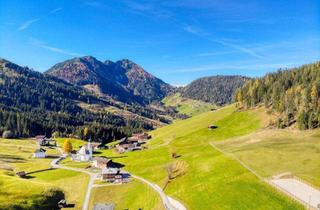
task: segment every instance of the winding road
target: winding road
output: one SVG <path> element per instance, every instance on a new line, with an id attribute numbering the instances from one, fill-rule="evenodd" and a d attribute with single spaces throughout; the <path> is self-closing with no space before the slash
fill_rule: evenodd
<path id="1" fill-rule="evenodd" d="M 60 149 L 62 148 L 58 148 L 59 152 L 61 153 L 61 157 L 55 159 L 51 162 L 51 166 L 54 168 L 60 168 L 88 174 L 90 177 L 83 206 L 82 210 L 88 210 L 89 208 L 89 204 L 91 192 L 92 187 L 94 187 L 94 180 L 99 176 L 97 175 L 99 174 L 90 172 L 84 169 L 68 167 L 67 166 L 59 165 L 60 161 L 66 158 L 66 155 L 64 155 L 62 150 Z M 132 177 L 145 183 L 148 185 L 157 192 L 160 196 L 162 200 L 162 202 L 166 210 L 186 210 L 186 209 L 183 204 L 182 204 L 178 201 L 166 195 L 161 188 L 157 185 L 141 177 L 134 175 L 131 174 Z"/>
<path id="2" fill-rule="evenodd" d="M 175 200 L 172 198 L 166 195 L 161 188 L 157 185 L 141 177 L 134 175 L 132 175 L 132 177 L 141 181 L 145 183 L 155 190 L 160 196 L 162 200 L 163 204 L 165 208 L 165 209 L 170 210 L 186 210 L 186 209 L 179 201 Z"/>

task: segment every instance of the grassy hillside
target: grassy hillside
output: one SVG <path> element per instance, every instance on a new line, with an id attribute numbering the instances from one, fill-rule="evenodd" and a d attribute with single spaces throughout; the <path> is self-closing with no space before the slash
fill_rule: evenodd
<path id="1" fill-rule="evenodd" d="M 190 116 L 194 116 L 201 113 L 210 111 L 212 109 L 217 107 L 214 104 L 208 103 L 198 100 L 191 99 L 182 97 L 180 93 L 175 93 L 177 94 L 170 95 L 163 99 L 162 101 L 166 107 L 176 107 L 177 111 L 182 114 L 185 114 Z"/>
<path id="2" fill-rule="evenodd" d="M 159 210 L 163 210 L 164 208 L 161 201 L 159 195 L 155 191 L 145 184 L 137 180 L 133 180 L 133 181 L 127 184 L 121 185 L 114 185 L 94 187 L 92 191 L 92 194 L 89 206 L 89 209 L 92 209 L 94 203 L 112 203 L 116 205 L 116 209 L 128 209 L 126 208 L 135 209 L 146 209 Z"/>
<path id="3" fill-rule="evenodd" d="M 223 140 L 230 138 L 248 134 L 257 130 L 263 126 L 259 116 L 263 112 L 260 110 L 241 112 L 236 111 L 235 106 L 229 106 L 214 112 L 205 113 L 189 119 L 177 122 L 171 125 L 156 130 L 150 133 L 153 137 L 148 146 L 148 150 L 119 155 L 109 151 L 103 153 L 104 155 L 116 157 L 116 160 L 126 165 L 125 168 L 129 171 L 156 183 L 162 187 L 166 186 L 165 192 L 184 203 L 188 209 L 302 209 L 304 208 L 263 182 L 245 169 L 236 161 L 227 157 L 210 146 L 210 142 Z M 179 166 L 176 173 L 181 175 L 173 179 L 166 185 L 168 178 L 167 170 L 168 166 Z M 214 130 L 208 130 L 207 126 L 213 123 L 217 124 L 218 128 Z M 171 158 L 171 152 L 176 152 L 180 157 L 176 159 Z"/>
<path id="4" fill-rule="evenodd" d="M 312 131 L 273 130 L 268 130 L 219 143 L 217 146 L 225 151 L 233 153 L 237 157 L 257 172 L 262 176 L 267 177 L 283 173 L 290 172 L 294 175 L 299 177 L 320 188 L 320 139 L 320 129 Z"/>
<path id="5" fill-rule="evenodd" d="M 47 152 L 53 158 L 37 159 L 32 158 L 32 153 L 37 147 L 35 141 L 29 140 L 10 140 L 0 139 L 0 209 L 9 209 L 10 204 L 21 204 L 27 208 L 32 204 L 32 200 L 40 195 L 45 190 L 51 188 L 61 188 L 65 193 L 68 203 L 76 204 L 74 209 L 81 209 L 83 200 L 85 195 L 85 191 L 88 181 L 88 176 L 84 174 L 61 169 L 50 169 L 50 163 L 58 154 L 57 150 L 53 149 L 48 149 Z M 28 172 L 28 179 L 22 179 L 17 177 L 14 173 L 22 170 Z"/>

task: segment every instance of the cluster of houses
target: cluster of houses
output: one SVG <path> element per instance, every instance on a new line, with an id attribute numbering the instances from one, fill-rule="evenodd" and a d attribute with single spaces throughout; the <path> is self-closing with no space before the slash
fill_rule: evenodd
<path id="1" fill-rule="evenodd" d="M 91 167 L 101 169 L 101 178 L 103 181 L 115 183 L 124 183 L 130 181 L 130 174 L 120 168 L 124 165 L 117 163 L 115 163 L 110 159 L 103 157 L 93 157 L 93 152 L 101 148 L 101 144 L 89 141 L 88 144 L 82 146 L 75 154 L 71 154 L 71 160 L 79 162 L 91 162 Z M 144 149 L 143 144 L 152 137 L 146 133 L 140 133 L 138 134 L 133 134 L 131 137 L 120 140 L 115 146 L 117 152 L 121 153 Z M 36 140 L 38 144 L 39 148 L 32 154 L 34 158 L 46 158 L 46 150 L 42 147 L 46 146 L 49 147 L 53 147 L 57 146 L 56 141 L 45 137 L 46 136 L 36 136 Z M 18 174 L 22 177 L 26 174 Z"/>
<path id="2" fill-rule="evenodd" d="M 115 183 L 122 183 L 130 181 L 130 174 L 127 172 L 121 169 L 122 165 L 118 163 L 115 163 L 110 159 L 103 157 L 93 157 L 93 152 L 99 149 L 101 145 L 96 145 L 89 141 L 87 145 L 82 146 L 76 154 L 71 154 L 71 160 L 79 162 L 87 162 L 91 161 L 91 167 L 101 169 L 101 178 L 103 181 Z M 143 148 L 142 144 L 146 143 L 146 141 L 152 137 L 146 133 L 140 133 L 138 134 L 133 134 L 132 137 L 122 139 L 115 145 L 115 149 L 120 153 L 129 151 L 140 150 Z"/>
<path id="3" fill-rule="evenodd" d="M 145 144 L 147 140 L 151 138 L 151 137 L 149 134 L 145 133 L 141 133 L 137 134 L 133 134 L 132 137 L 127 138 L 123 138 L 116 146 L 116 151 L 119 153 L 129 152 L 132 151 L 144 149 L 143 144 Z"/>
<path id="4" fill-rule="evenodd" d="M 43 146 L 52 147 L 56 147 L 57 145 L 56 141 L 52 139 L 48 138 L 45 137 L 47 136 L 41 135 L 35 137 L 36 140 L 39 148 L 34 151 L 33 156 L 35 158 L 46 158 L 46 150 L 42 148 Z"/>

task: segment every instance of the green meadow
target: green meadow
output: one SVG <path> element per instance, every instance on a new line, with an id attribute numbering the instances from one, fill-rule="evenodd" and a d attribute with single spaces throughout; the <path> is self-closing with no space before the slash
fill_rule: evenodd
<path id="1" fill-rule="evenodd" d="M 254 110 L 243 112 L 238 112 L 234 106 L 228 106 L 217 111 L 204 113 L 183 121 L 178 121 L 171 125 L 160 128 L 150 133 L 153 138 L 147 145 L 147 150 L 121 154 L 108 150 L 100 154 L 112 157 L 116 161 L 124 164 L 126 170 L 156 183 L 163 188 L 165 192 L 181 202 L 189 209 L 304 209 L 301 205 L 279 192 L 256 177 L 235 160 L 221 153 L 213 148 L 209 142 L 216 142 L 231 138 L 239 137 L 259 130 L 264 126 L 261 119 L 262 115 L 262 110 Z M 174 178 L 168 180 L 168 169 L 175 166 L 179 169 L 175 173 Z M 209 130 L 207 126 L 213 123 L 219 127 L 213 130 Z M 172 153 L 176 153 L 179 158 L 172 158 Z M 129 196 L 137 196 L 133 194 Z"/>
<path id="2" fill-rule="evenodd" d="M 176 107 L 177 111 L 182 114 L 186 114 L 192 116 L 198 115 L 199 114 L 210 111 L 210 110 L 215 108 L 218 106 L 212 105 L 214 104 L 204 102 L 199 100 L 195 100 L 187 98 L 183 98 L 180 93 L 178 93 L 168 96 L 162 100 L 165 106 L 170 107 L 168 106 Z"/>
<path id="3" fill-rule="evenodd" d="M 33 199 L 39 196 L 44 191 L 51 188 L 58 188 L 64 191 L 67 199 L 68 203 L 75 204 L 74 209 L 81 209 L 89 177 L 85 174 L 67 170 L 59 169 L 51 169 L 50 162 L 59 155 L 58 150 L 46 148 L 48 153 L 51 157 L 43 159 L 38 159 L 32 158 L 32 154 L 37 147 L 36 142 L 32 140 L 24 139 L 20 140 L 14 139 L 10 140 L 0 139 L 0 209 L 9 209 L 10 204 L 19 204 L 23 206 L 27 209 L 32 203 Z M 29 174 L 27 179 L 21 179 L 14 174 L 18 171 L 25 171 Z"/>
<path id="4" fill-rule="evenodd" d="M 113 203 L 116 207 L 116 209 L 142 209 L 163 210 L 164 208 L 162 204 L 161 200 L 159 196 L 155 191 L 145 184 L 137 180 L 134 180 L 126 184 L 118 185 L 100 186 L 92 188 L 92 195 L 90 200 L 89 209 L 91 209 L 95 203 Z"/>
<path id="5" fill-rule="evenodd" d="M 319 187 L 320 183 L 319 153 L 320 149 L 320 130 L 304 131 L 265 129 L 266 119 L 265 109 L 261 108 L 245 111 L 239 111 L 232 105 L 213 112 L 207 112 L 185 120 L 181 120 L 151 132 L 152 138 L 146 145 L 146 150 L 118 154 L 113 150 L 100 150 L 95 155 L 105 156 L 125 165 L 124 169 L 131 173 L 142 177 L 159 185 L 169 195 L 183 203 L 189 209 L 276 209 L 304 209 L 303 206 L 262 181 L 242 166 L 237 160 L 218 151 L 210 145 L 213 143 L 222 150 L 234 155 L 249 166 L 260 175 L 267 178 L 271 176 L 286 172 L 290 172 Z M 59 169 L 50 170 L 50 161 L 60 153 L 54 149 L 48 151 L 52 158 L 40 159 L 32 159 L 32 153 L 36 146 L 35 140 L 8 140 L 0 139 L 0 209 L 4 208 L 13 202 L 19 203 L 24 202 L 25 206 L 31 205 L 32 198 L 39 195 L 43 190 L 53 187 L 62 188 L 66 194 L 67 200 L 76 204 L 74 209 L 80 209 L 85 195 L 88 178 L 86 174 Z M 163 209 L 160 197 L 153 189 L 136 179 L 127 184 L 102 186 L 104 182 L 94 181 L 97 186 L 92 189 L 90 201 L 90 208 L 96 203 L 114 203 L 117 209 Z M 60 163 L 71 167 L 80 168 L 88 167 L 88 163 L 76 163 L 67 158 Z M 30 179 L 21 179 L 15 176 L 13 171 L 24 170 L 30 173 Z M 77 139 L 71 139 L 74 148 L 77 149 L 86 142 Z M 58 138 L 58 144 L 62 146 L 66 138 Z M 207 129 L 211 123 L 218 127 L 212 130 Z"/>
<path id="6" fill-rule="evenodd" d="M 320 129 L 309 131 L 285 130 L 267 130 L 226 141 L 217 144 L 218 147 L 225 151 L 233 154 L 262 176 L 268 178 L 274 175 L 285 173 L 291 173 L 320 188 Z"/>

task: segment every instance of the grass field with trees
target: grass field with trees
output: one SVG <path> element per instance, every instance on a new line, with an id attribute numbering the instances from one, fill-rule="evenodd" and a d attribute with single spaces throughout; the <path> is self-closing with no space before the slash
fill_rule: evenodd
<path id="1" fill-rule="evenodd" d="M 19 207 L 23 209 L 33 209 L 35 204 L 39 201 L 39 197 L 45 192 L 51 189 L 58 189 L 64 192 L 67 202 L 71 204 L 75 204 L 74 209 L 81 209 L 89 177 L 85 174 L 62 169 L 51 169 L 50 162 L 61 154 L 55 149 L 51 149 L 47 148 L 47 153 L 50 157 L 43 159 L 32 158 L 32 154 L 37 147 L 35 140 L 21 139 L 13 139 L 9 140 L 5 139 L 0 139 L 0 209 L 15 209 Z M 14 174 L 19 171 L 24 171 L 28 173 L 26 179 L 21 179 Z"/>

